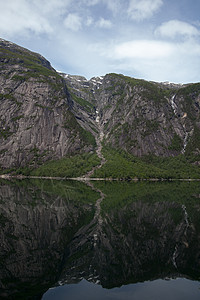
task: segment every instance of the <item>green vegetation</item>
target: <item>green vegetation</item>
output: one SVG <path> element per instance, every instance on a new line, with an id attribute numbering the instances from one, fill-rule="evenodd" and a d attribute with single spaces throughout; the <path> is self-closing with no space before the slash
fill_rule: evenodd
<path id="1" fill-rule="evenodd" d="M 171 91 L 164 87 L 154 83 L 139 79 L 137 79 L 126 76 L 120 74 L 110 73 L 109 75 L 118 80 L 123 84 L 128 84 L 133 87 L 139 87 L 141 95 L 150 100 L 152 100 L 156 103 L 161 103 L 161 101 L 166 101 L 165 97 L 169 97 L 171 95 Z"/>
<path id="2" fill-rule="evenodd" d="M 70 157 L 66 157 L 59 160 L 52 161 L 44 163 L 42 166 L 35 170 L 31 172 L 31 175 L 38 176 L 60 177 L 64 177 L 69 178 L 78 177 L 82 175 L 83 175 L 89 171 L 95 166 L 99 164 L 100 164 L 100 160 L 97 156 L 96 154 L 92 154 L 84 153 L 86 154 L 79 155 L 75 155 Z"/>
<path id="3" fill-rule="evenodd" d="M 44 58 L 37 54 L 29 51 L 25 49 L 18 47 L 7 49 L 0 47 L 1 54 L 5 60 L 7 65 L 9 59 L 9 65 L 18 65 L 17 73 L 13 75 L 12 73 L 5 75 L 13 80 L 22 82 L 31 79 L 35 78 L 38 82 L 48 83 L 54 90 L 59 92 L 63 95 L 63 80 Z M 1 65 L 4 66 L 4 62 L 2 62 Z"/>
<path id="4" fill-rule="evenodd" d="M 200 145 L 200 129 L 196 126 L 194 126 L 194 131 L 192 136 L 187 145 L 186 150 L 186 155 L 191 155 L 191 153 L 199 153 Z"/>
<path id="5" fill-rule="evenodd" d="M 8 126 L 5 128 L 0 128 L 0 138 L 2 138 L 6 140 L 7 140 L 7 138 L 13 134 L 10 130 L 10 127 Z"/>
<path id="6" fill-rule="evenodd" d="M 74 137 L 77 133 L 78 134 L 84 143 L 88 145 L 92 145 L 95 149 L 96 145 L 96 141 L 94 136 L 88 131 L 87 131 L 79 125 L 74 115 L 66 108 L 65 114 L 64 117 L 64 128 L 71 130 L 69 131 L 74 130 Z"/>
<path id="7" fill-rule="evenodd" d="M 200 191 L 200 186 L 198 182 L 178 182 L 180 181 L 172 182 L 124 182 L 114 181 L 110 182 L 106 181 L 98 181 L 93 183 L 95 187 L 101 190 L 106 196 L 101 205 L 103 211 L 108 213 L 112 210 L 118 211 L 124 207 L 128 207 L 128 205 L 134 202 L 140 202 L 153 204 L 159 202 L 167 202 L 189 205 L 195 206 L 198 200 Z"/>
<path id="8" fill-rule="evenodd" d="M 155 120 L 145 120 L 145 132 L 143 134 L 144 137 L 151 134 L 156 131 L 158 130 L 159 126 L 159 122 Z"/>
<path id="9" fill-rule="evenodd" d="M 78 181 L 64 180 L 53 180 L 31 179 L 25 179 L 21 180 L 13 179 L 8 181 L 6 180 L 0 180 L 0 186 L 7 185 L 18 187 L 26 193 L 30 194 L 36 200 L 38 200 L 38 204 L 42 202 L 44 204 L 43 198 L 44 199 L 43 193 L 48 196 L 44 198 L 46 198 L 48 204 L 55 200 L 55 196 L 59 196 L 67 203 L 71 201 L 84 204 L 94 204 L 99 197 L 99 193 L 96 192 L 90 188 L 90 187 L 83 183 Z M 28 198 L 21 200 L 26 202 L 30 198 L 26 197 Z"/>
<path id="10" fill-rule="evenodd" d="M 174 157 L 159 157 L 152 155 L 148 155 L 141 157 L 136 157 L 124 151 L 103 147 L 103 153 L 107 161 L 100 169 L 96 169 L 92 177 L 101 178 L 109 178 L 125 180 L 138 179 L 136 180 L 153 179 L 161 180 L 163 179 L 167 180 L 176 179 L 200 179 L 200 169 L 198 165 L 200 160 L 200 156 L 192 155 L 189 156 L 181 155 Z M 100 164 L 100 160 L 96 154 L 92 153 L 77 154 L 69 157 L 69 156 L 58 160 L 48 161 L 43 164 L 44 157 L 47 153 L 40 153 L 38 149 L 32 149 L 33 158 L 27 166 L 23 168 L 14 169 L 0 170 L 1 174 L 9 173 L 18 175 L 21 174 L 28 176 L 30 175 L 35 176 L 71 178 L 75 178 L 83 175 L 90 171 L 94 167 Z M 36 168 L 39 164 L 41 166 Z"/>
<path id="11" fill-rule="evenodd" d="M 14 81 L 15 80 L 23 80 L 24 78 L 37 77 L 38 75 L 49 76 L 60 78 L 60 76 L 52 69 L 51 69 L 50 65 L 44 64 L 45 59 L 41 57 L 37 54 L 29 51 L 25 49 L 23 51 L 21 48 L 17 47 L 17 49 L 5 49 L 4 47 L 0 47 L 0 51 L 3 56 L 7 59 L 9 59 L 9 64 L 19 64 L 20 66 L 27 67 L 29 70 L 23 72 L 21 75 L 17 74 L 13 76 Z"/>
<path id="12" fill-rule="evenodd" d="M 129 154 L 124 151 L 117 150 L 104 147 L 103 152 L 107 162 L 102 168 L 95 171 L 93 177 L 112 178 L 119 178 L 127 180 L 135 178 L 140 179 L 148 179 L 152 178 L 159 179 L 174 179 L 187 178 L 185 179 L 194 178 L 200 178 L 200 170 L 198 166 L 192 165 L 192 162 L 198 157 L 187 157 L 183 155 L 180 155 L 176 157 L 158 157 L 151 155 L 145 156 L 140 158 Z"/>
<path id="13" fill-rule="evenodd" d="M 4 94 L 0 93 L 0 100 L 6 99 L 10 100 L 14 100 L 14 98 L 12 94 Z"/>
<path id="14" fill-rule="evenodd" d="M 41 191 L 39 192 L 44 192 L 47 194 L 51 195 L 55 200 L 55 196 L 59 196 L 63 199 L 65 199 L 65 201 L 70 202 L 82 204 L 95 204 L 97 199 L 99 198 L 99 193 L 98 193 L 93 190 L 88 186 L 82 182 L 65 180 L 54 180 L 48 181 L 50 180 L 44 180 L 34 179 L 30 182 Z M 29 185 L 28 181 L 26 184 L 28 184 L 27 186 Z"/>
<path id="15" fill-rule="evenodd" d="M 20 116 L 13 117 L 11 120 L 15 122 L 16 121 L 20 120 L 20 119 L 24 118 L 24 115 L 20 115 Z"/>
<path id="16" fill-rule="evenodd" d="M 183 106 L 184 104 L 184 109 L 187 113 L 187 115 L 190 119 L 194 121 L 197 118 L 195 117 L 199 118 L 199 115 L 196 114 L 196 108 L 195 110 L 194 100 L 196 96 L 197 98 L 200 92 L 200 83 L 196 83 L 194 84 L 190 84 L 185 87 L 181 88 L 177 93 L 177 95 L 182 96 L 183 96 L 185 101 L 184 100 Z"/>
<path id="17" fill-rule="evenodd" d="M 181 150 L 183 147 L 183 143 L 181 138 L 176 134 L 175 134 L 171 142 L 171 144 L 168 149 L 170 150 L 181 151 Z"/>
<path id="18" fill-rule="evenodd" d="M 94 107 L 91 103 L 84 99 L 76 96 L 74 92 L 73 93 L 73 89 L 68 87 L 69 91 L 70 89 L 70 94 L 73 100 L 79 104 L 88 112 L 90 112 L 88 113 L 94 112 Z"/>

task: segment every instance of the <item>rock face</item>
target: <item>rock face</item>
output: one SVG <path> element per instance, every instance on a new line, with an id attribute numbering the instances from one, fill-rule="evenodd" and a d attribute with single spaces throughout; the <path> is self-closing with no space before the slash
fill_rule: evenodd
<path id="1" fill-rule="evenodd" d="M 51 159 L 59 158 L 65 155 L 83 151 L 91 151 L 93 147 L 88 140 L 83 128 L 77 122 L 70 109 L 71 103 L 70 96 L 64 81 L 43 57 L 20 47 L 14 44 L 1 40 L 0 43 L 0 63 L 1 67 L 0 78 L 0 163 L 3 168 L 24 166 L 29 163 L 31 166 L 37 165 L 38 161 L 43 161 Z"/>
<path id="2" fill-rule="evenodd" d="M 98 111 L 100 123 L 105 135 L 105 143 L 117 148 L 121 148 L 135 155 L 140 156 L 148 154 L 152 154 L 164 156 L 172 156 L 191 151 L 198 155 L 200 148 L 200 144 L 197 137 L 200 132 L 199 111 L 200 113 L 200 84 L 181 85 L 162 83 L 149 82 L 115 74 L 107 74 L 106 76 L 93 78 L 87 82 L 85 78 L 63 75 L 67 83 L 71 88 L 71 92 L 78 97 L 88 101 L 94 105 L 96 111 Z M 75 114 L 81 110 L 75 107 Z"/>
<path id="3" fill-rule="evenodd" d="M 104 132 L 104 143 L 112 147 L 121 149 L 138 156 L 149 154 L 161 156 L 173 156 L 182 153 L 189 153 L 200 154 L 200 122 L 199 118 L 200 106 L 200 84 L 177 85 L 173 84 L 149 82 L 115 74 L 109 74 L 103 77 L 97 77 L 87 80 L 81 76 L 74 76 L 56 72 L 51 66 L 49 62 L 40 55 L 27 50 L 7 41 L 0 40 L 0 163 L 2 168 L 13 168 L 27 166 L 33 167 L 48 160 L 60 158 L 66 155 L 77 153 L 94 151 L 96 138 Z"/>

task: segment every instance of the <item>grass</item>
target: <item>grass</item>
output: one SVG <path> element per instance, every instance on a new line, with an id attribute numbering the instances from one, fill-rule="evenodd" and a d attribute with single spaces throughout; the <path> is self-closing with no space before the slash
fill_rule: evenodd
<path id="1" fill-rule="evenodd" d="M 81 155 L 76 155 L 69 157 L 65 157 L 59 160 L 56 160 L 44 163 L 43 165 L 30 173 L 31 175 L 38 176 L 60 177 L 64 177 L 69 178 L 78 177 L 82 175 L 83 175 L 89 171 L 95 166 L 99 164 L 100 164 L 100 160 L 97 156 L 96 154 L 91 154 L 85 153 Z"/>
<path id="2" fill-rule="evenodd" d="M 93 177 L 112 178 L 130 179 L 134 178 L 143 179 L 157 178 L 158 179 L 179 179 L 200 178 L 200 171 L 199 167 L 192 164 L 198 157 L 188 157 L 181 155 L 174 157 L 159 157 L 151 155 L 139 158 L 120 150 L 112 149 L 108 147 L 104 147 L 103 152 L 107 162 L 102 168 L 95 171 Z"/>

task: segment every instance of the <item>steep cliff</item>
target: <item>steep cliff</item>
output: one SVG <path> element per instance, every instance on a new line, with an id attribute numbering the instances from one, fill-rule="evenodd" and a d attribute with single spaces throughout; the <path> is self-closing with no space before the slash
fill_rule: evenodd
<path id="1" fill-rule="evenodd" d="M 1 68 L 0 75 L 0 163 L 2 168 L 25 166 L 25 165 L 36 166 L 40 163 L 50 159 L 60 158 L 66 155 L 82 152 L 88 152 L 94 149 L 95 139 L 79 125 L 70 109 L 71 103 L 70 96 L 64 81 L 45 59 L 38 54 L 31 52 L 12 43 L 0 39 L 0 64 Z"/>
<path id="2" fill-rule="evenodd" d="M 84 78 L 80 77 L 66 75 L 62 74 L 68 84 L 71 88 L 71 92 L 79 99 L 79 104 L 81 101 L 87 101 L 95 107 L 96 114 L 98 111 L 100 125 L 104 132 L 105 136 L 104 138 L 105 144 L 125 150 L 137 156 L 152 154 L 160 156 L 172 156 L 191 151 L 199 155 L 200 147 L 200 142 L 198 136 L 200 132 L 199 111 L 200 113 L 200 84 L 177 85 L 177 84 L 149 82 L 116 74 L 107 74 L 106 76 L 94 78 L 88 81 Z M 78 114 L 80 110 L 80 105 L 74 107 L 75 114 Z M 84 104 L 81 109 L 84 110 Z"/>

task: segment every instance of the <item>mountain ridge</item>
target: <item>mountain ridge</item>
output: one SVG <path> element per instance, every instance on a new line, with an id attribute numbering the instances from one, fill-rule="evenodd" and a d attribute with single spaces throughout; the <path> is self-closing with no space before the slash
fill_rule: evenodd
<path id="1" fill-rule="evenodd" d="M 7 169 L 15 170 L 20 168 L 35 169 L 47 162 L 73 156 L 87 154 L 94 158 L 93 167 L 97 164 L 96 150 L 100 135 L 103 151 L 111 149 L 141 158 L 152 155 L 165 158 L 184 156 L 196 156 L 189 162 L 199 165 L 200 145 L 200 83 L 188 84 L 180 84 L 151 82 L 113 73 L 98 77 L 92 77 L 89 81 L 82 76 L 65 74 L 52 68 L 50 63 L 39 54 L 30 51 L 10 42 L 0 39 L 0 96 L 1 102 L 0 119 L 1 123 L 0 134 L 0 161 L 2 172 Z M 81 164 L 88 165 L 84 158 Z M 83 174 L 89 171 L 86 165 Z"/>

